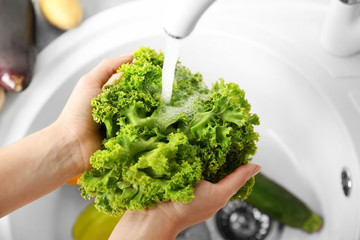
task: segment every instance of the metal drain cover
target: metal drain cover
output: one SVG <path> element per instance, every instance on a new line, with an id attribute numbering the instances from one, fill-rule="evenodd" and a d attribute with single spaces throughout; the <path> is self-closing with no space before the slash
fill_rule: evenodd
<path id="1" fill-rule="evenodd" d="M 217 213 L 215 217 L 217 230 L 224 239 L 229 240 L 260 240 L 277 239 L 272 237 L 270 239 L 269 237 L 275 234 L 270 232 L 279 231 L 278 223 L 273 220 L 266 214 L 261 212 L 256 208 L 244 202 L 240 201 L 231 201 L 223 208 Z"/>

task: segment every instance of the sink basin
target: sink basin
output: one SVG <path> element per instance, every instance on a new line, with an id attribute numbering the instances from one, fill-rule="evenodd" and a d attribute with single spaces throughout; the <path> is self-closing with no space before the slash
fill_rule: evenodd
<path id="1" fill-rule="evenodd" d="M 254 161 L 262 165 L 264 173 L 290 190 L 299 197 L 324 219 L 324 225 L 318 233 L 310 234 L 285 226 L 279 239 L 314 239 L 319 240 L 360 239 L 360 196 L 359 179 L 360 107 L 360 55 L 349 58 L 336 58 L 327 53 L 320 44 L 320 34 L 329 0 L 284 0 L 239 2 L 235 0 L 219 0 L 203 15 L 193 33 L 182 41 L 180 61 L 194 71 L 201 72 L 209 85 L 220 77 L 239 84 L 246 92 L 253 111 L 259 115 L 262 124 L 256 129 L 261 135 Z M 165 40 L 161 22 L 162 0 L 138 0 L 124 3 L 86 20 L 81 26 L 62 35 L 39 54 L 33 81 L 27 90 L 10 100 L 0 117 L 0 146 L 4 146 L 48 125 L 56 119 L 78 79 L 103 59 L 131 52 L 142 45 L 164 50 Z M 12 240 L 25 239 L 47 240 L 52 239 L 72 240 L 71 229 L 76 217 L 90 203 L 81 198 L 76 186 L 63 186 L 52 193 L 14 212 L 8 216 Z M 344 192 L 344 172 L 352 187 Z M 215 229 L 210 229 L 214 240 L 219 236 Z"/>

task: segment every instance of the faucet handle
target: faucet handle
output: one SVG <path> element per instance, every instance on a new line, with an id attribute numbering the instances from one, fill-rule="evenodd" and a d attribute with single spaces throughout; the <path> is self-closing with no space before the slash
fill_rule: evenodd
<path id="1" fill-rule="evenodd" d="M 331 0 L 326 19 L 325 20 L 322 32 L 321 40 L 324 47 L 327 50 L 331 53 L 337 56 L 346 57 L 356 54 L 360 51 L 360 25 L 359 6 L 360 0 Z"/>
<path id="2" fill-rule="evenodd" d="M 360 3 L 360 0 L 339 0 L 342 2 L 349 5 L 352 5 Z"/>

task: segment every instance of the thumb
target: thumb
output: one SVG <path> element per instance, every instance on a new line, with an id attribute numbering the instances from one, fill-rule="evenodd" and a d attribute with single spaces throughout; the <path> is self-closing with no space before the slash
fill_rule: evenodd
<path id="1" fill-rule="evenodd" d="M 126 54 L 128 55 L 124 55 L 113 58 L 109 58 L 104 60 L 86 75 L 86 77 L 90 83 L 97 85 L 98 85 L 98 88 L 102 88 L 103 86 L 109 79 L 117 70 L 120 66 L 126 63 L 130 63 L 133 59 L 133 55 L 131 54 Z"/>
<path id="2" fill-rule="evenodd" d="M 248 164 L 241 166 L 236 169 L 230 174 L 228 175 L 217 183 L 215 184 L 218 189 L 218 190 L 223 196 L 227 196 L 229 200 L 250 178 L 254 176 L 261 171 L 261 166 L 260 166 L 256 164 Z"/>

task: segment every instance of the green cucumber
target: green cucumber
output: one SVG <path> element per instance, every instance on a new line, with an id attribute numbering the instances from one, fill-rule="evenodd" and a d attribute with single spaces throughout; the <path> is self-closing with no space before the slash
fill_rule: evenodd
<path id="1" fill-rule="evenodd" d="M 303 202 L 294 195 L 281 186 L 262 174 L 260 173 L 255 176 L 255 184 L 251 193 L 245 201 L 267 214 L 274 219 L 277 220 L 287 226 L 301 229 L 307 232 L 312 233 L 320 229 L 323 223 L 322 218 L 315 213 Z"/>

